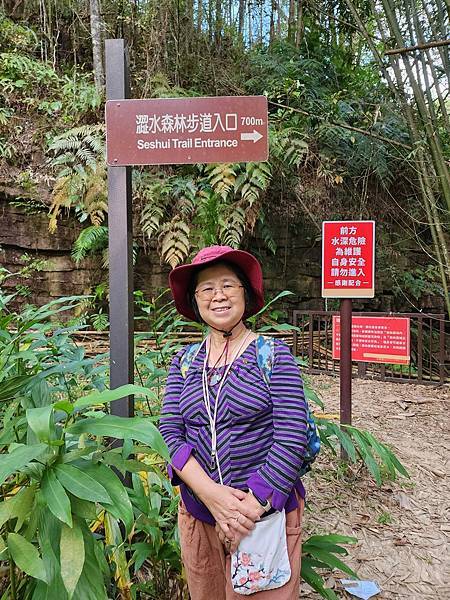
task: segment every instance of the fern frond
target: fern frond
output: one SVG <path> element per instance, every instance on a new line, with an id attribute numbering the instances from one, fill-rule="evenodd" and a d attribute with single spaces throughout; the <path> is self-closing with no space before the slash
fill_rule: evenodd
<path id="1" fill-rule="evenodd" d="M 205 170 L 208 181 L 215 193 L 222 197 L 225 201 L 227 199 L 234 188 L 236 177 L 235 166 L 231 164 L 216 164 L 208 165 Z"/>
<path id="2" fill-rule="evenodd" d="M 289 166 L 299 167 L 307 158 L 309 151 L 309 145 L 303 133 L 294 127 L 284 127 L 280 129 L 271 128 L 270 135 L 271 153 L 280 162 Z"/>
<path id="3" fill-rule="evenodd" d="M 62 207 L 69 207 L 71 204 L 71 189 L 70 185 L 71 181 L 68 175 L 57 180 L 52 193 L 52 201 L 49 212 L 49 231 L 53 234 L 56 230 L 58 217 Z"/>
<path id="4" fill-rule="evenodd" d="M 245 171 L 239 175 L 236 181 L 236 192 L 240 194 L 243 201 L 250 209 L 255 201 L 260 199 L 261 194 L 269 185 L 271 178 L 271 168 L 269 163 L 247 163 Z"/>
<path id="5" fill-rule="evenodd" d="M 189 237 L 190 231 L 190 227 L 178 217 L 176 217 L 171 221 L 163 225 L 160 236 L 161 252 L 163 260 L 169 264 L 173 268 L 180 264 L 188 255 L 190 246 Z"/>
<path id="6" fill-rule="evenodd" d="M 177 177 L 170 180 L 168 194 L 177 200 L 177 210 L 183 217 L 188 219 L 191 218 L 195 210 L 195 199 L 197 192 L 197 187 L 191 178 L 187 179 Z"/>
<path id="7" fill-rule="evenodd" d="M 88 214 L 91 221 L 94 226 L 100 225 L 103 221 L 106 213 L 108 209 L 107 198 L 106 182 L 104 178 L 105 175 L 104 170 L 99 170 L 93 176 L 88 179 L 86 186 L 86 191 L 83 199 L 84 211 Z"/>
<path id="8" fill-rule="evenodd" d="M 266 246 L 274 255 L 276 254 L 277 246 L 271 231 L 267 225 L 265 221 L 265 214 L 262 212 L 260 212 L 258 220 L 258 232 L 264 242 Z"/>
<path id="9" fill-rule="evenodd" d="M 221 242 L 222 244 L 230 246 L 234 248 L 238 248 L 242 240 L 245 230 L 246 218 L 245 211 L 240 207 L 235 206 L 224 220 L 226 220 L 219 233 Z"/>
<path id="10" fill-rule="evenodd" d="M 108 226 L 98 226 L 92 225 L 82 230 L 76 240 L 75 240 L 72 252 L 72 257 L 78 265 L 88 254 L 97 252 L 104 249 L 108 244 Z"/>

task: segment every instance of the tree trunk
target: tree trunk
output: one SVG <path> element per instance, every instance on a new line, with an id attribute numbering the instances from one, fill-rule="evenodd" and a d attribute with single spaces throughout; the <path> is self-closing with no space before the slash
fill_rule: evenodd
<path id="1" fill-rule="evenodd" d="M 223 15 L 222 11 L 223 9 L 222 4 L 222 0 L 216 0 L 215 5 L 215 41 L 217 46 L 220 46 L 221 39 L 223 28 Z"/>
<path id="2" fill-rule="evenodd" d="M 198 0 L 197 5 L 197 32 L 201 34 L 202 29 L 203 13 L 203 0 Z"/>
<path id="3" fill-rule="evenodd" d="M 294 43 L 295 35 L 295 0 L 289 0 L 288 26 L 288 40 L 290 43 Z"/>
<path id="4" fill-rule="evenodd" d="M 301 44 L 303 32 L 303 0 L 297 0 L 297 19 L 295 37 L 295 44 L 298 49 Z"/>
<path id="5" fill-rule="evenodd" d="M 102 57 L 102 24 L 99 4 L 99 0 L 90 0 L 90 21 L 92 42 L 93 62 L 94 80 L 96 89 L 100 92 L 103 90 L 105 82 L 104 75 Z"/>
<path id="6" fill-rule="evenodd" d="M 269 40 L 269 44 L 272 44 L 275 38 L 275 12 L 276 6 L 274 0 L 272 0 L 271 4 L 270 21 Z"/>
<path id="7" fill-rule="evenodd" d="M 245 11 L 246 6 L 245 4 L 245 0 L 239 0 L 238 19 L 238 30 L 239 36 L 243 36 L 244 29 Z"/>

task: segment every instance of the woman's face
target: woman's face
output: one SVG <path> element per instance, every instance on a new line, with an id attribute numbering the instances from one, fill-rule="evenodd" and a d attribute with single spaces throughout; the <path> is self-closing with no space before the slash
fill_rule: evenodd
<path id="1" fill-rule="evenodd" d="M 207 268 L 200 272 L 195 290 L 195 295 L 199 311 L 202 318 L 206 323 L 215 327 L 215 328 L 227 331 L 233 327 L 242 317 L 245 311 L 245 301 L 244 290 L 239 279 L 233 271 L 225 265 L 218 264 Z"/>

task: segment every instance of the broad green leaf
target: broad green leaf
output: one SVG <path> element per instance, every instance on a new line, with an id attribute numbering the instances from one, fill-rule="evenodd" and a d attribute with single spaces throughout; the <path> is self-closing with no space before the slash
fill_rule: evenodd
<path id="1" fill-rule="evenodd" d="M 106 436 L 121 439 L 133 439 L 148 445 L 164 458 L 170 460 L 167 447 L 160 433 L 154 424 L 147 419 L 140 417 L 126 418 L 113 415 L 106 415 L 102 418 L 96 419 L 83 419 L 68 428 L 67 432 L 75 434 L 88 433 L 99 436 Z"/>
<path id="2" fill-rule="evenodd" d="M 261 314 L 262 314 L 267 311 L 267 310 L 272 304 L 276 302 L 280 299 L 289 295 L 293 295 L 293 292 L 292 292 L 288 290 L 284 290 L 278 294 L 273 298 L 257 313 L 250 318 L 249 317 L 249 321 L 256 321 L 256 318 Z"/>
<path id="3" fill-rule="evenodd" d="M 65 412 L 69 415 L 73 413 L 74 409 L 74 407 L 72 403 L 67 400 L 63 400 L 53 404 L 54 411 L 55 410 L 60 410 Z"/>
<path id="4" fill-rule="evenodd" d="M 124 459 L 119 454 L 112 452 L 108 452 L 103 454 L 102 459 L 104 463 L 110 466 L 113 466 L 119 470 L 123 474 L 127 471 L 131 472 L 152 471 L 154 467 L 146 464 L 137 460 L 131 459 Z"/>
<path id="5" fill-rule="evenodd" d="M 274 323 L 272 324 L 263 326 L 259 328 L 258 327 L 258 332 L 263 333 L 267 331 L 291 331 L 295 330 L 297 331 L 301 331 L 299 327 L 292 325 L 288 323 Z"/>
<path id="6" fill-rule="evenodd" d="M 0 534 L 0 560 L 7 560 L 7 553 L 6 555 L 7 546 L 2 536 Z"/>
<path id="7" fill-rule="evenodd" d="M 90 520 L 92 521 L 96 519 L 98 512 L 95 503 L 90 501 L 79 498 L 70 494 L 70 498 L 72 513 L 84 519 Z"/>
<path id="8" fill-rule="evenodd" d="M 18 567 L 27 574 L 34 578 L 47 582 L 47 577 L 43 561 L 40 557 L 37 548 L 20 535 L 15 533 L 9 533 L 7 539 L 8 550 L 13 560 Z"/>
<path id="9" fill-rule="evenodd" d="M 26 413 L 26 417 L 29 425 L 39 441 L 42 442 L 48 442 L 51 438 L 51 419 L 53 410 L 51 405 L 41 407 L 37 408 L 27 409 Z"/>
<path id="10" fill-rule="evenodd" d="M 324 404 L 320 398 L 314 390 L 306 384 L 304 382 L 304 390 L 305 396 L 307 400 L 312 402 L 318 406 L 323 410 L 324 408 Z"/>
<path id="11" fill-rule="evenodd" d="M 393 475 L 395 478 L 395 469 L 404 476 L 408 478 L 410 477 L 408 472 L 405 468 L 400 462 L 397 458 L 395 454 L 384 444 L 376 439 L 374 435 L 369 432 L 365 432 L 366 435 L 373 448 L 375 449 L 384 463 L 390 467 L 393 471 Z"/>
<path id="12" fill-rule="evenodd" d="M 19 531 L 28 515 L 30 514 L 34 499 L 36 487 L 32 485 L 22 489 L 13 497 L 0 503 L 0 529 L 9 519 L 17 518 L 17 522 L 15 528 L 15 532 Z"/>
<path id="13" fill-rule="evenodd" d="M 364 432 L 359 430 L 353 427 L 351 432 L 357 444 L 359 452 L 361 453 L 362 458 L 369 470 L 372 474 L 378 486 L 382 485 L 381 473 L 379 467 L 374 458 L 369 443 L 364 436 Z"/>
<path id="14" fill-rule="evenodd" d="M 326 534 L 322 535 L 313 535 L 308 538 L 304 543 L 311 543 L 315 545 L 322 544 L 329 544 L 327 543 L 336 544 L 354 544 L 358 542 L 358 538 L 351 536 L 347 536 L 339 534 Z"/>
<path id="15" fill-rule="evenodd" d="M 102 546 L 95 539 L 85 522 L 80 521 L 79 525 L 82 530 L 84 540 L 85 552 L 85 558 L 83 570 L 75 590 L 72 600 L 108 600 L 108 595 L 105 588 L 104 581 L 105 573 L 108 573 L 107 577 L 109 580 L 109 568 L 105 560 Z"/>
<path id="16" fill-rule="evenodd" d="M 60 549 L 60 555 L 61 575 L 70 600 L 72 597 L 83 569 L 85 557 L 85 551 L 83 535 L 82 531 L 75 520 L 72 527 L 68 527 L 67 525 L 63 525 L 61 530 Z"/>
<path id="17" fill-rule="evenodd" d="M 16 533 L 21 529 L 24 522 L 30 514 L 33 506 L 35 495 L 36 489 L 36 485 L 31 485 L 21 490 L 15 497 L 14 502 L 13 517 L 17 517 L 17 521 L 15 527 L 15 531 Z"/>
<path id="18" fill-rule="evenodd" d="M 120 480 L 109 467 L 100 464 L 89 466 L 85 471 L 105 488 L 111 498 L 111 502 L 106 503 L 102 501 L 102 505 L 115 517 L 122 520 L 125 525 L 127 534 L 131 531 L 134 521 L 133 511 L 130 499 L 124 486 Z"/>
<path id="19" fill-rule="evenodd" d="M 95 392 L 79 399 L 73 403 L 74 410 L 79 410 L 85 407 L 108 403 L 130 395 L 138 395 L 151 396 L 155 394 L 147 388 L 140 386 L 129 384 L 111 390 L 106 390 L 102 392 Z"/>
<path id="20" fill-rule="evenodd" d="M 334 569 L 338 569 L 348 574 L 352 577 L 358 578 L 356 573 L 348 566 L 341 560 L 333 554 L 322 549 L 316 548 L 311 552 L 312 556 L 322 562 L 327 564 L 330 568 Z"/>
<path id="21" fill-rule="evenodd" d="M 104 525 L 105 531 L 105 541 L 112 549 L 112 557 L 116 567 L 115 578 L 119 589 L 124 590 L 130 589 L 131 585 L 131 579 L 125 550 L 118 522 L 114 517 L 107 513 L 105 513 Z"/>
<path id="22" fill-rule="evenodd" d="M 337 437 L 343 448 L 352 462 L 356 462 L 357 459 L 356 454 L 356 450 L 353 441 L 349 435 L 344 428 L 332 423 L 333 426 L 332 429 Z"/>
<path id="23" fill-rule="evenodd" d="M 94 479 L 79 469 L 69 464 L 60 464 L 55 467 L 56 476 L 63 487 L 77 497 L 95 502 L 105 502 L 110 503 L 111 499 L 105 488 Z"/>
<path id="24" fill-rule="evenodd" d="M 39 457 L 47 450 L 47 446 L 44 444 L 35 444 L 33 445 L 16 447 L 10 454 L 2 454 L 0 462 L 0 485 L 5 481 L 7 477 L 16 471 L 21 469 L 31 461 Z"/>
<path id="25" fill-rule="evenodd" d="M 56 518 L 70 526 L 72 526 L 72 518 L 70 501 L 63 487 L 56 477 L 55 472 L 51 469 L 47 469 L 42 479 L 41 486 L 41 490 L 46 501 L 49 509 Z"/>
<path id="26" fill-rule="evenodd" d="M 134 552 L 132 559 L 132 563 L 134 566 L 134 571 L 135 573 L 140 569 L 142 565 L 153 550 L 152 544 L 144 542 L 139 542 L 132 545 L 132 549 Z"/>
<path id="27" fill-rule="evenodd" d="M 313 569 L 311 562 L 307 557 L 302 557 L 301 570 L 301 578 L 305 581 L 316 591 L 324 598 L 328 600 L 339 600 L 336 594 L 330 589 L 324 587 L 324 581 L 320 575 Z"/>
<path id="28" fill-rule="evenodd" d="M 59 548 L 60 542 L 62 523 L 49 511 L 47 507 L 43 507 L 38 519 L 37 530 L 37 537 L 48 579 L 48 583 L 38 582 L 32 600 L 68 600 L 66 591 L 60 573 L 60 552 Z"/>
<path id="29" fill-rule="evenodd" d="M 73 450 L 67 452 L 63 455 L 62 460 L 63 463 L 69 463 L 77 460 L 82 457 L 91 455 L 98 451 L 101 452 L 104 447 L 92 444 L 92 445 L 85 447 L 81 448 L 77 448 Z"/>

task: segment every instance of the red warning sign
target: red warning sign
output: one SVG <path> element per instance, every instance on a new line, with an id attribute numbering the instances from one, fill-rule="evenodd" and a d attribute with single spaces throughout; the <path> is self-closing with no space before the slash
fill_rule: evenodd
<path id="1" fill-rule="evenodd" d="M 322 297 L 343 298 L 374 298 L 374 276 L 375 258 L 374 254 L 375 242 L 375 221 L 324 221 L 323 225 L 322 238 Z"/>
<path id="2" fill-rule="evenodd" d="M 376 317 L 352 316 L 352 361 L 357 361 L 396 364 L 410 364 L 410 319 L 403 317 Z M 332 357 L 335 361 L 340 359 L 340 316 L 333 316 L 332 339 Z"/>

